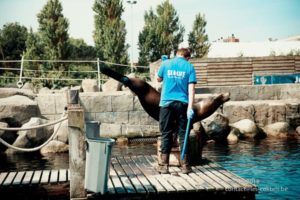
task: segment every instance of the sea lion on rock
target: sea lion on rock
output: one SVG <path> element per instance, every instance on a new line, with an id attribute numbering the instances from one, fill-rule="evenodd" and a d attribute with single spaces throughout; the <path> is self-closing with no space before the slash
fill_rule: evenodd
<path id="1" fill-rule="evenodd" d="M 145 111 L 153 118 L 158 121 L 159 119 L 159 113 L 160 109 L 159 105 L 160 99 L 160 93 L 156 90 L 150 85 L 146 82 L 137 78 L 129 78 L 114 71 L 107 67 L 102 67 L 100 70 L 102 73 L 122 83 L 126 86 L 133 92 L 137 95 L 140 102 Z M 193 123 L 204 119 L 212 114 L 223 104 L 229 100 L 229 93 L 226 94 L 221 94 L 214 98 L 206 99 L 200 102 L 193 105 L 194 114 L 193 119 Z"/>

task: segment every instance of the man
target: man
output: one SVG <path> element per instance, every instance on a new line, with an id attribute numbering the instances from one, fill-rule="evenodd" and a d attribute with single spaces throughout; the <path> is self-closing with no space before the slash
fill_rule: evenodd
<path id="1" fill-rule="evenodd" d="M 188 117 L 190 119 L 192 119 L 194 113 L 192 107 L 194 100 L 196 79 L 195 70 L 192 64 L 187 61 L 190 59 L 190 54 L 189 50 L 185 48 L 182 48 L 177 51 L 176 57 L 172 59 L 163 61 L 158 72 L 158 82 L 163 81 L 161 97 L 159 107 L 160 105 L 159 124 L 160 130 L 162 134 L 161 141 L 161 163 L 158 167 L 158 171 L 161 173 L 168 173 L 169 157 L 172 146 L 172 135 L 175 130 L 178 130 L 180 149 L 182 152 Z M 187 173 L 191 172 L 191 168 L 189 164 L 188 148 L 187 147 L 185 156 L 181 164 L 182 173 Z"/>

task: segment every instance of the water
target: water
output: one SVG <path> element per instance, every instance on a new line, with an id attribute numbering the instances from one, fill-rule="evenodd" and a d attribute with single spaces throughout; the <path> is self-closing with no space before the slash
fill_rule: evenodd
<path id="1" fill-rule="evenodd" d="M 296 140 L 276 140 L 266 139 L 259 141 L 241 141 L 235 145 L 231 145 L 209 144 L 204 147 L 203 152 L 204 157 L 219 163 L 225 168 L 246 179 L 259 187 L 259 192 L 256 196 L 258 200 L 272 199 L 300 199 L 300 186 L 299 182 L 300 176 L 300 141 Z M 38 154 L 21 154 L 6 156 L 0 156 L 0 171 L 5 171 L 45 169 L 59 169 L 68 168 L 68 154 L 61 154 L 42 156 Z M 140 144 L 138 145 L 132 145 L 125 147 L 114 146 L 112 156 L 121 155 L 156 154 L 156 144 Z"/>

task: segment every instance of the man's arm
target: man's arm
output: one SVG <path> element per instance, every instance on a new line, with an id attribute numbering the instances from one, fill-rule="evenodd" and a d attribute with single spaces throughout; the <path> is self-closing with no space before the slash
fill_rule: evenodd
<path id="1" fill-rule="evenodd" d="M 188 87 L 188 97 L 189 95 L 188 109 L 192 109 L 192 105 L 194 104 L 195 88 L 195 84 L 194 83 L 190 83 Z"/>

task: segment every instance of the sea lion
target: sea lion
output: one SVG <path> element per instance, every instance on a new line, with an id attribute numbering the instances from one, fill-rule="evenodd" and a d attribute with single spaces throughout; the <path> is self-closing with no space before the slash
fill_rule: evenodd
<path id="1" fill-rule="evenodd" d="M 137 95 L 140 102 L 145 111 L 153 118 L 159 122 L 159 113 L 160 109 L 159 105 L 160 99 L 160 93 L 156 90 L 150 85 L 146 82 L 140 79 L 136 78 L 129 78 L 114 71 L 107 67 L 101 67 L 100 71 L 104 74 L 122 83 L 126 86 L 133 92 Z M 226 94 L 221 94 L 214 98 L 204 100 L 200 102 L 193 105 L 194 115 L 193 119 L 193 123 L 204 119 L 212 114 L 223 104 L 230 99 L 228 93 Z"/>

